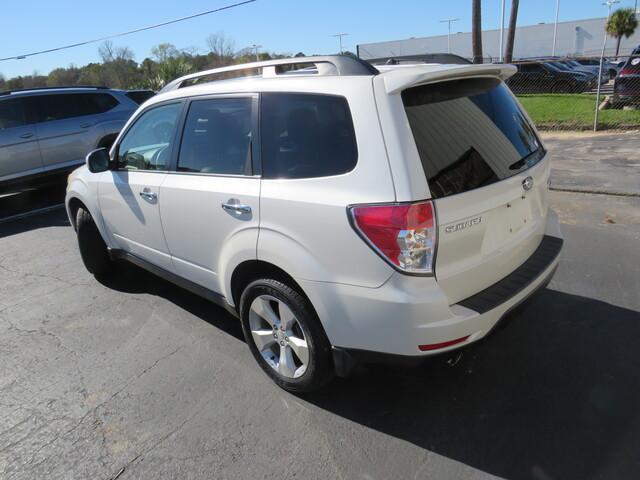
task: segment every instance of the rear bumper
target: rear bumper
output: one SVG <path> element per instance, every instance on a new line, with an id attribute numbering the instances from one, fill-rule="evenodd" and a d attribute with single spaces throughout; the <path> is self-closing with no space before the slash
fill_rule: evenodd
<path id="1" fill-rule="evenodd" d="M 507 310 L 500 314 L 487 333 L 472 340 L 462 342 L 453 347 L 440 349 L 431 354 L 421 355 L 399 355 L 367 350 L 353 349 L 338 347 L 332 347 L 332 355 L 338 376 L 347 376 L 357 364 L 382 364 L 411 367 L 420 365 L 436 354 L 444 353 L 461 348 L 486 336 L 491 330 L 495 329 L 500 322 L 509 312 L 528 300 L 535 294 L 546 287 L 551 280 L 557 268 L 557 263 L 542 282 L 536 285 L 533 290 L 507 309 Z"/>
<path id="2" fill-rule="evenodd" d="M 376 289 L 366 289 L 350 286 L 338 286 L 334 284 L 310 285 L 315 282 L 301 282 L 319 314 L 334 349 L 334 358 L 338 373 L 345 373 L 356 363 L 388 363 L 415 364 L 432 355 L 457 349 L 476 341 L 487 335 L 504 315 L 548 284 L 556 270 L 563 241 L 560 234 L 557 216 L 550 209 L 544 239 L 532 256 L 508 276 L 483 291 L 450 306 L 434 278 L 409 277 L 395 273 L 388 282 Z M 419 346 L 427 346 L 427 351 L 421 350 Z M 454 344 L 448 344 L 453 340 L 459 340 Z"/>

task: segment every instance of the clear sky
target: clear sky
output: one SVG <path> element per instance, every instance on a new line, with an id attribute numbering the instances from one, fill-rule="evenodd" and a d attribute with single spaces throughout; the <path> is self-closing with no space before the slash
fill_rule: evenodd
<path id="1" fill-rule="evenodd" d="M 349 32 L 344 39 L 345 49 L 355 51 L 356 44 L 379 41 L 445 34 L 447 27 L 439 19 L 450 17 L 461 19 L 453 25 L 453 31 L 469 31 L 471 24 L 471 0 L 258 0 L 254 3 L 230 10 L 113 40 L 114 45 L 131 47 L 138 62 L 149 56 L 152 45 L 164 42 L 174 43 L 178 48 L 198 47 L 202 54 L 206 52 L 205 39 L 210 33 L 221 31 L 234 40 L 237 49 L 256 43 L 263 45 L 266 51 L 314 54 L 335 53 L 338 48 L 337 39 L 330 36 L 335 33 Z M 185 0 L 177 1 L 143 0 L 74 1 L 70 0 L 35 1 L 4 2 L 0 19 L 0 57 L 12 56 L 103 36 L 164 21 L 233 3 L 236 0 Z M 60 52 L 23 59 L 0 62 L 0 71 L 6 78 L 37 72 L 45 74 L 57 66 L 80 65 L 99 60 L 97 43 Z M 520 0 L 519 24 L 524 25 L 554 21 L 556 0 Z M 561 0 L 560 21 L 606 16 L 606 10 L 600 0 Z M 482 0 L 484 29 L 499 28 L 501 0 Z M 634 6 L 634 0 L 622 0 L 616 7 Z M 507 0 L 507 19 L 510 4 Z"/>

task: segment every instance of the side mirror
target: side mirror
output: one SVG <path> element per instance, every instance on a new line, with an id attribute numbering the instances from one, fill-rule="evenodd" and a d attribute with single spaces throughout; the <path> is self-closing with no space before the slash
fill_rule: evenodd
<path id="1" fill-rule="evenodd" d="M 105 148 L 100 148 L 90 152 L 86 157 L 86 163 L 88 168 L 90 172 L 94 173 L 98 173 L 106 171 L 109 169 L 109 165 L 110 159 L 108 150 Z"/>

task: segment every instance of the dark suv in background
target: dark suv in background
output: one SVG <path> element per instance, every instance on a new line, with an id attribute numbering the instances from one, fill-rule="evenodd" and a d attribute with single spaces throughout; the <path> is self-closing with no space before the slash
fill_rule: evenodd
<path id="1" fill-rule="evenodd" d="M 640 104 L 640 47 L 637 47 L 632 53 L 620 71 L 615 80 L 613 101 L 614 105 L 619 106 L 634 104 Z"/>
<path id="2" fill-rule="evenodd" d="M 513 92 L 517 94 L 536 93 L 581 93 L 590 90 L 596 86 L 596 78 L 592 75 L 567 69 L 563 69 L 553 64 L 553 62 L 531 61 L 513 63 L 519 71 L 510 78 L 506 82 Z"/>
<path id="3" fill-rule="evenodd" d="M 152 96 L 153 92 L 145 90 L 126 91 L 109 89 L 102 87 L 56 87 L 0 92 L 0 192 L 16 185 L 43 179 L 57 173 L 67 173 L 82 164 L 87 153 L 96 148 L 110 146 L 125 123 L 141 103 Z"/>

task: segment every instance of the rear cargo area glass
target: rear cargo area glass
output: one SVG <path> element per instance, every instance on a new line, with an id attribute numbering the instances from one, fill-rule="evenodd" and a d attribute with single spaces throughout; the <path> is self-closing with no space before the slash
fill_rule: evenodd
<path id="1" fill-rule="evenodd" d="M 476 78 L 419 86 L 405 90 L 401 95 L 423 167 L 433 198 L 440 198 L 479 188 L 505 179 L 531 167 L 543 157 L 544 150 L 532 127 L 505 85 L 498 79 Z"/>

